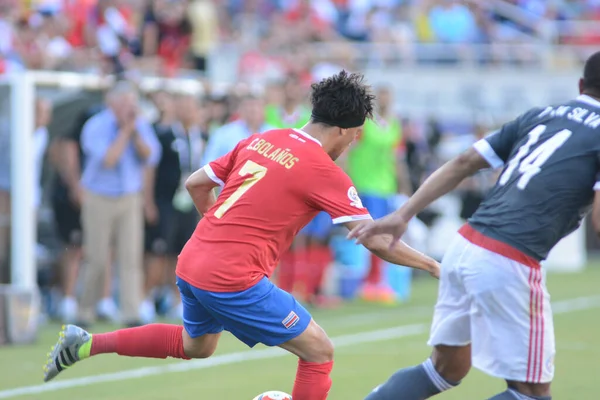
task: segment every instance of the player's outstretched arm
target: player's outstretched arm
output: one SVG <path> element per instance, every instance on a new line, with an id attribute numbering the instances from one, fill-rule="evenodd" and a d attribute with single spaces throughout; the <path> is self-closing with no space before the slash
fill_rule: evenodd
<path id="1" fill-rule="evenodd" d="M 198 212 L 202 217 L 216 201 L 216 197 L 213 189 L 218 186 L 207 174 L 204 168 L 202 168 L 194 172 L 186 181 L 185 186 L 191 197 Z"/>
<path id="2" fill-rule="evenodd" d="M 480 170 L 491 166 L 475 149 L 471 148 L 445 164 L 432 174 L 406 203 L 399 209 L 386 217 L 354 227 L 348 235 L 348 238 L 355 238 L 357 242 L 363 244 L 372 237 L 379 234 L 387 234 L 392 235 L 391 245 L 400 239 L 406 229 L 408 221 L 434 201 L 457 187 L 462 180 Z"/>
<path id="3" fill-rule="evenodd" d="M 410 267 L 427 271 L 434 277 L 439 278 L 439 274 L 440 268 L 439 263 L 432 258 L 412 248 L 402 241 L 395 241 L 392 246 L 392 237 L 389 235 L 381 235 L 369 236 L 363 243 L 367 249 L 380 258 L 388 262 L 398 265 Z M 351 230 L 361 223 L 358 221 L 352 221 L 345 224 L 346 227 Z"/>

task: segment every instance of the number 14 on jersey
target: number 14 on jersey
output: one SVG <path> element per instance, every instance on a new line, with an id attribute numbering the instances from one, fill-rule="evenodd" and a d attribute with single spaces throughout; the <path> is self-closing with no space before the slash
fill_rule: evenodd
<path id="1" fill-rule="evenodd" d="M 517 183 L 517 187 L 522 190 L 525 189 L 531 179 L 541 171 L 544 163 L 551 157 L 553 153 L 565 143 L 572 134 L 572 131 L 565 129 L 560 131 L 538 146 L 534 151 L 530 152 L 532 146 L 536 144 L 541 136 L 546 130 L 546 125 L 538 125 L 529 132 L 528 136 L 528 140 L 524 145 L 520 147 L 516 155 L 510 161 L 506 169 L 499 179 L 499 185 L 504 186 L 510 179 L 513 173 L 518 169 L 518 173 L 522 174 Z"/>

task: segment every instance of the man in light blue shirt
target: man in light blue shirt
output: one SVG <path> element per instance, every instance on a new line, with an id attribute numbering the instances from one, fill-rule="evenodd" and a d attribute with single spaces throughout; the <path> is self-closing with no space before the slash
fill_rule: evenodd
<path id="1" fill-rule="evenodd" d="M 135 86 L 127 82 L 118 82 L 107 94 L 108 108 L 92 117 L 83 127 L 81 142 L 84 158 L 84 163 L 81 184 L 83 191 L 82 213 L 83 247 L 87 263 L 83 272 L 84 291 L 80 304 L 79 320 L 85 324 L 91 323 L 95 317 L 94 306 L 101 296 L 107 266 L 111 260 L 111 244 L 116 243 L 115 255 L 119 270 L 120 298 L 123 321 L 130 326 L 138 324 L 140 303 L 142 299 L 143 281 L 142 271 L 143 253 L 143 235 L 144 229 L 142 196 L 144 169 L 149 165 L 156 165 L 161 157 L 160 145 L 151 124 L 139 115 L 138 106 L 139 99 Z"/>
<path id="2" fill-rule="evenodd" d="M 210 136 L 204 156 L 203 164 L 207 164 L 226 154 L 235 148 L 238 142 L 249 137 L 255 133 L 262 133 L 273 128 L 265 123 L 265 106 L 262 99 L 252 96 L 248 96 L 242 99 L 239 108 L 240 119 L 227 124 L 214 131 Z"/>
<path id="3" fill-rule="evenodd" d="M 438 40 L 444 43 L 467 43 L 475 41 L 477 37 L 477 26 L 474 15 L 467 6 L 455 0 L 443 0 L 440 4 L 432 8 L 429 14 L 429 18 L 431 26 Z"/>

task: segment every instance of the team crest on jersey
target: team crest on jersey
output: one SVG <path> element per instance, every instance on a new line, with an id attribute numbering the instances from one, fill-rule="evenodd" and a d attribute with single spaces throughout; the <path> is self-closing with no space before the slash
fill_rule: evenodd
<path id="1" fill-rule="evenodd" d="M 289 329 L 296 325 L 299 321 L 299 317 L 297 315 L 294 311 L 291 311 L 288 315 L 282 322 L 282 323 L 286 329 Z"/>
<path id="2" fill-rule="evenodd" d="M 359 196 L 357 191 L 354 186 L 351 186 L 348 190 L 347 194 L 350 201 L 350 205 L 351 205 L 357 208 L 364 208 L 361 200 Z"/>

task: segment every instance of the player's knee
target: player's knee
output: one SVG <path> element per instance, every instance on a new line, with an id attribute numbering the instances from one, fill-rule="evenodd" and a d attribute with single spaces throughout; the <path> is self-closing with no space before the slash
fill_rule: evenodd
<path id="1" fill-rule="evenodd" d="M 315 338 L 314 343 L 310 350 L 304 358 L 305 361 L 316 363 L 326 363 L 330 362 L 334 360 L 334 346 L 332 342 L 325 332 L 321 329 L 321 333 Z"/>
<path id="2" fill-rule="evenodd" d="M 326 363 L 330 362 L 334 360 L 334 349 L 333 344 L 329 338 L 326 338 L 323 342 L 318 344 L 315 348 L 304 357 L 304 361 L 320 364 Z"/>
<path id="3" fill-rule="evenodd" d="M 206 347 L 202 348 L 198 347 L 194 347 L 190 348 L 184 348 L 185 353 L 187 357 L 195 359 L 201 359 L 210 357 L 215 351 L 215 347 Z"/>
<path id="4" fill-rule="evenodd" d="M 218 341 L 218 335 L 204 335 L 200 337 L 196 338 L 191 338 L 184 330 L 183 337 L 183 346 L 185 355 L 190 358 L 197 359 L 207 358 L 213 355 L 216 349 Z"/>
<path id="5" fill-rule="evenodd" d="M 453 382 L 458 382 L 465 378 L 471 367 L 471 351 L 470 346 L 436 346 L 431 356 L 434 367 L 441 376 L 448 381 Z"/>
<path id="6" fill-rule="evenodd" d="M 551 396 L 551 383 L 531 383 L 511 381 L 507 381 L 508 387 L 526 396 L 545 397 Z"/>

